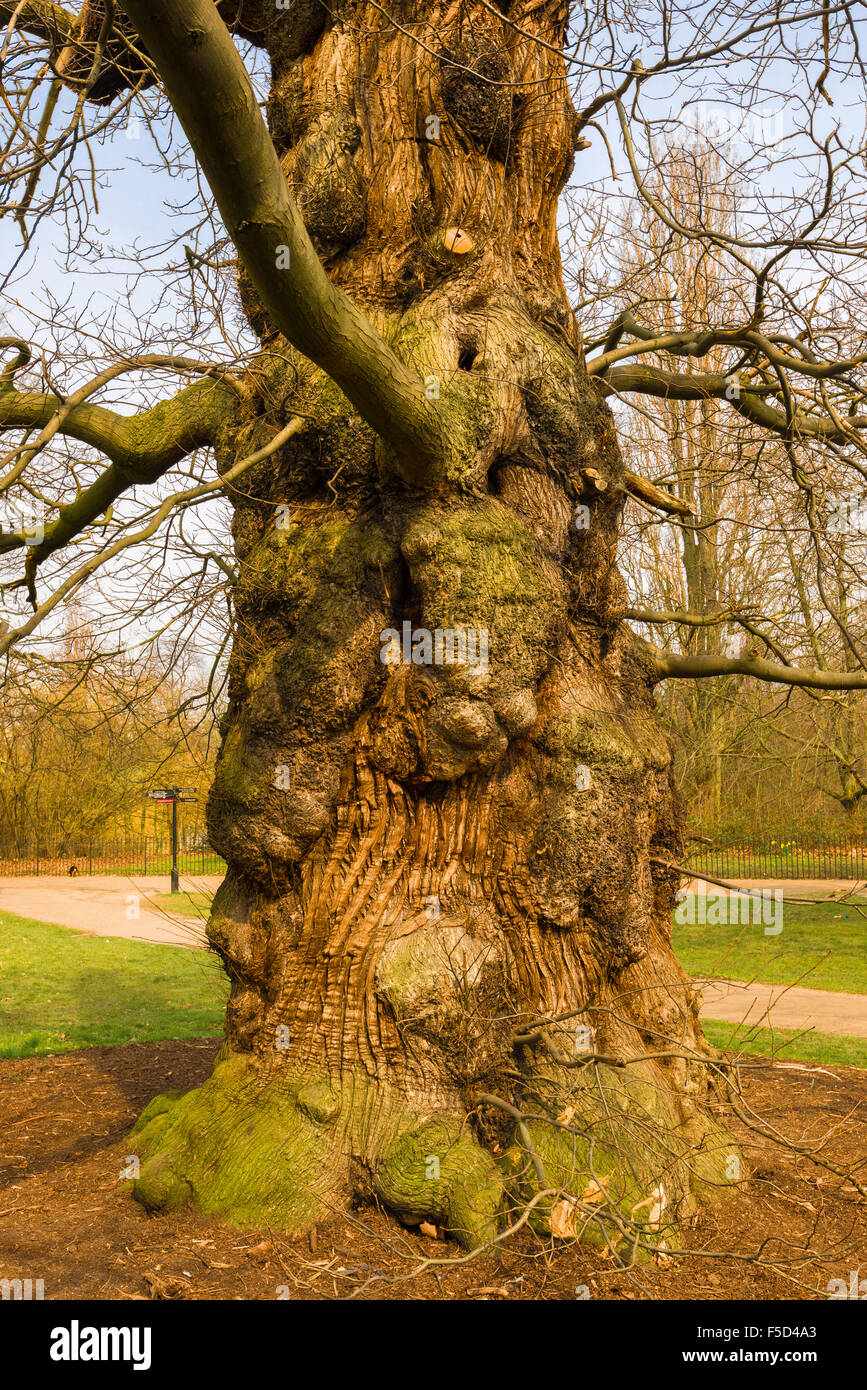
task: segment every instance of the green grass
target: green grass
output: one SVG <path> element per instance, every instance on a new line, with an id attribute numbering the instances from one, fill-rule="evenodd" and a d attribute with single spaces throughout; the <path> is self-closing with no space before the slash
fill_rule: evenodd
<path id="1" fill-rule="evenodd" d="M 681 965 L 692 975 L 787 985 L 799 982 L 804 987 L 867 995 L 867 917 L 839 903 L 818 903 L 807 905 L 784 903 L 781 934 L 765 937 L 762 925 L 729 925 L 673 924 L 673 945 Z"/>
<path id="2" fill-rule="evenodd" d="M 228 983 L 216 956 L 203 951 L 89 935 L 0 912 L 0 1057 L 16 1057 L 69 1051 L 82 1047 L 152 1041 L 160 1039 L 221 1035 Z"/>
<path id="3" fill-rule="evenodd" d="M 843 1035 L 833 1035 L 815 1032 L 803 1033 L 793 1030 L 745 1027 L 741 1024 L 703 1019 L 702 1027 L 710 1042 L 716 1047 L 729 1052 L 766 1057 L 775 1056 L 781 1061 L 801 1061 L 822 1065 L 842 1065 L 867 1068 L 867 1039 Z"/>
<path id="4" fill-rule="evenodd" d="M 13 1057 L 70 1051 L 82 1047 L 220 1034 L 228 984 L 217 959 L 207 952 L 89 935 L 0 912 L 0 1056 Z M 812 965 L 817 967 L 802 981 L 806 986 L 867 994 L 867 965 L 863 950 L 867 919 L 838 904 L 786 905 L 781 936 L 765 937 L 761 926 L 674 925 L 674 945 L 680 961 L 691 974 L 790 984 Z M 782 1059 L 867 1067 L 867 1039 L 762 1028 L 705 1019 L 704 1030 L 716 1047 L 766 1056 L 778 1051 Z M 158 896 L 155 902 L 171 911 L 200 918 L 206 915 L 210 895 L 200 893 Z"/>
<path id="5" fill-rule="evenodd" d="M 206 921 L 208 917 L 212 900 L 212 895 L 204 892 L 180 892 L 176 894 L 156 894 L 148 898 L 148 902 L 163 910 L 180 915 L 194 917 L 202 921 Z"/>

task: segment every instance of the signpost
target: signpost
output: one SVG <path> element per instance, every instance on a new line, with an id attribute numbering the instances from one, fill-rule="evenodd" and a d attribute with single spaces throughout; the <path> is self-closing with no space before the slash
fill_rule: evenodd
<path id="1" fill-rule="evenodd" d="M 169 789 L 155 789 L 148 794 L 149 798 L 161 803 L 172 803 L 172 857 L 171 880 L 171 893 L 179 893 L 178 850 L 178 828 L 177 807 L 179 802 L 195 802 L 199 799 L 193 794 L 195 789 L 173 787 Z"/>

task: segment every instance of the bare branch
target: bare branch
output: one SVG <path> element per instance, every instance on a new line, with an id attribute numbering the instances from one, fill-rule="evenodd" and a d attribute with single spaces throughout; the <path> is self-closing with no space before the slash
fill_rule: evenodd
<path id="1" fill-rule="evenodd" d="M 791 686 L 830 690 L 867 689 L 867 671 L 843 672 L 786 666 L 756 658 L 729 658 L 713 655 L 683 656 L 652 649 L 655 672 L 654 683 L 667 679 L 702 679 L 716 676 L 743 675 L 762 681 Z"/>
<path id="2" fill-rule="evenodd" d="M 685 516 L 692 515 L 692 509 L 687 503 L 648 480 L 628 470 L 625 473 L 625 487 L 627 492 L 638 501 L 648 506 L 668 513 Z"/>

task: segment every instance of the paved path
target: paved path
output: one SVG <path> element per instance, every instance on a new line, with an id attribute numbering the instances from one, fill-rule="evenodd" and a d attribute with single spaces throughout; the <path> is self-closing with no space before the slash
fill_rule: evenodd
<path id="1" fill-rule="evenodd" d="M 204 945 L 204 920 L 172 914 L 153 902 L 154 896 L 170 892 L 170 879 L 166 876 L 128 877 L 103 875 L 69 877 L 65 876 L 13 877 L 0 878 L 0 910 L 45 922 L 68 926 L 91 934 L 194 947 Z M 222 880 L 222 875 L 180 876 L 181 890 L 213 893 Z"/>
<path id="2" fill-rule="evenodd" d="M 717 980 L 702 986 L 702 1016 L 714 1020 L 734 1022 L 755 1026 L 794 1029 L 812 1028 L 819 1032 L 867 1038 L 867 996 L 812 989 L 801 987 Z M 768 890 L 782 889 L 784 898 L 823 898 L 859 888 L 857 898 L 863 899 L 867 890 L 864 880 L 780 879 L 731 879 L 737 890 L 763 889 Z M 688 883 L 688 892 L 712 894 L 727 891 L 697 878 Z"/>
<path id="3" fill-rule="evenodd" d="M 814 1029 L 818 1032 L 867 1038 L 867 996 L 804 988 L 717 980 L 703 984 L 701 1015 L 709 1019 L 748 1024 L 752 1027 L 774 1027 L 784 1029 Z"/>
<path id="4" fill-rule="evenodd" d="M 204 920 L 168 913 L 152 902 L 153 896 L 170 892 L 169 877 L 53 876 L 0 878 L 0 910 L 94 934 L 193 947 L 204 946 Z M 714 981 L 703 986 L 702 1015 L 711 1019 L 782 1028 L 813 1028 L 821 1032 L 867 1037 L 867 996 L 753 983 Z M 737 880 L 740 889 L 781 887 L 792 896 L 825 896 L 850 885 L 837 880 Z M 213 893 L 222 880 L 222 875 L 181 876 L 183 890 Z"/>
<path id="5" fill-rule="evenodd" d="M 783 897 L 828 897 L 841 894 L 849 890 L 860 889 L 859 897 L 867 897 L 867 882 L 862 879 L 843 880 L 839 879 L 726 879 L 740 890 L 757 889 L 783 889 Z M 727 891 L 714 883 L 693 877 L 687 885 L 687 892 L 712 894 Z"/>

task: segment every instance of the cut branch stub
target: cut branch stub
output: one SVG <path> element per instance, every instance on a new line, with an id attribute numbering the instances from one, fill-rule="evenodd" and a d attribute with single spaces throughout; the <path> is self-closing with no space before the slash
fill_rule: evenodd
<path id="1" fill-rule="evenodd" d="M 441 241 L 444 249 L 454 256 L 463 257 L 467 255 L 475 249 L 475 242 L 462 228 L 457 226 L 449 228 L 442 233 Z"/>

